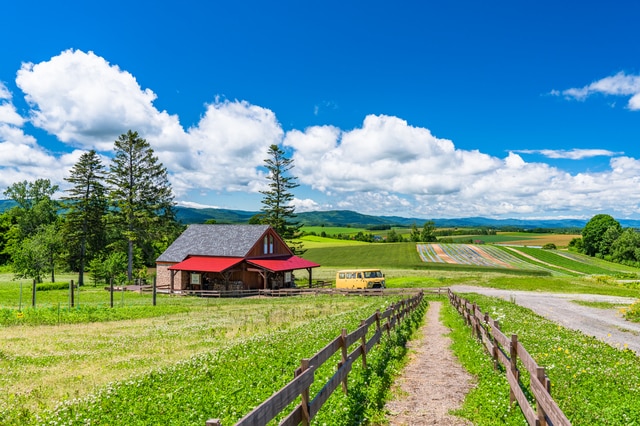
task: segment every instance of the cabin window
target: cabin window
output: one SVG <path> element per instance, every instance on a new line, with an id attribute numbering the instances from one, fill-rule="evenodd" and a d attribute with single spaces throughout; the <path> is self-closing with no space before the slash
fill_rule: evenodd
<path id="1" fill-rule="evenodd" d="M 263 244 L 263 253 L 266 254 L 273 254 L 274 252 L 274 239 L 272 235 L 267 235 L 264 237 Z"/>

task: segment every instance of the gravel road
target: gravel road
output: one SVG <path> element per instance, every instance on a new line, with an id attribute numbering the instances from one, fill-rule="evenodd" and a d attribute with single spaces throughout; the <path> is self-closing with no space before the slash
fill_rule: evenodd
<path id="1" fill-rule="evenodd" d="M 571 301 L 576 300 L 606 302 L 623 305 L 629 305 L 637 299 L 623 297 L 581 294 L 566 294 L 504 290 L 464 285 L 456 285 L 449 288 L 456 293 L 476 293 L 508 300 L 515 300 L 516 304 L 525 307 L 554 322 L 567 328 L 579 330 L 588 335 L 593 336 L 615 347 L 622 348 L 626 345 L 640 356 L 640 323 L 626 321 L 616 309 L 601 309 L 579 305 Z"/>

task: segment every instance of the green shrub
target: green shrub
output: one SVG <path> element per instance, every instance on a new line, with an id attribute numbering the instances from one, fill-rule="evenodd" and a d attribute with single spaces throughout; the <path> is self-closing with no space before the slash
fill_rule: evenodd
<path id="1" fill-rule="evenodd" d="M 41 283 L 36 285 L 36 291 L 45 291 L 60 290 L 64 290 L 69 288 L 69 283 L 64 283 L 60 282 L 62 283 Z M 77 288 L 77 285 L 74 284 L 74 288 Z"/>

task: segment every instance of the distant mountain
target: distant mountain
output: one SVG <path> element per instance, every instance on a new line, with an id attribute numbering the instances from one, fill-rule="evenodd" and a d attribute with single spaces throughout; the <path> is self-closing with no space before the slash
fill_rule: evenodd
<path id="1" fill-rule="evenodd" d="M 308 226 L 344 226 L 368 228 L 383 226 L 395 226 L 408 227 L 415 223 L 419 228 L 428 220 L 433 220 L 438 228 L 463 227 L 491 227 L 499 229 L 511 228 L 522 229 L 567 229 L 571 228 L 580 229 L 585 225 L 587 221 L 570 219 L 562 220 L 531 220 L 509 219 L 493 219 L 480 217 L 462 218 L 429 219 L 421 218 L 410 218 L 395 216 L 371 216 L 347 210 L 334 210 L 330 211 L 319 211 L 298 213 L 295 221 Z M 206 209 L 197 209 L 178 206 L 177 211 L 178 220 L 185 224 L 202 223 L 208 219 L 214 219 L 218 223 L 247 223 L 250 218 L 260 212 L 253 212 L 219 209 L 210 208 Z M 623 227 L 633 227 L 640 228 L 640 221 L 619 221 Z"/>
<path id="2" fill-rule="evenodd" d="M 9 209 L 17 204 L 15 201 L 11 200 L 0 200 L 0 213 L 4 212 L 4 211 Z"/>
<path id="3" fill-rule="evenodd" d="M 580 229 L 584 227 L 588 220 L 569 219 L 526 220 L 518 219 L 493 219 L 481 217 L 455 218 L 409 218 L 397 216 L 377 216 L 367 215 L 348 210 L 334 210 L 330 211 L 319 211 L 298 213 L 296 219 L 300 223 L 309 226 L 346 226 L 364 228 L 371 228 L 385 226 L 393 226 L 408 227 L 415 223 L 420 228 L 427 220 L 433 220 L 438 228 L 449 228 L 490 227 L 498 229 L 518 229 L 529 230 L 538 228 L 543 229 Z M 250 211 L 210 208 L 196 208 L 176 206 L 177 219 L 184 224 L 203 223 L 207 220 L 212 219 L 218 223 L 231 224 L 248 223 L 252 216 L 261 213 L 257 211 Z M 624 227 L 640 229 L 640 220 L 615 219 Z M 0 213 L 16 205 L 13 200 L 0 200 Z"/>
<path id="4" fill-rule="evenodd" d="M 176 208 L 176 214 L 177 218 L 180 222 L 185 224 L 200 223 L 204 223 L 206 220 L 213 219 L 218 223 L 230 224 L 247 223 L 257 212 L 210 208 L 203 208 L 201 209 L 178 206 Z"/>

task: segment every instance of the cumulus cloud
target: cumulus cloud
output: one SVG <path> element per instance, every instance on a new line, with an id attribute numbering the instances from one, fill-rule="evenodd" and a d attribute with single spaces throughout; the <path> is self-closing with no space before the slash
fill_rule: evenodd
<path id="1" fill-rule="evenodd" d="M 477 152 L 457 149 L 452 141 L 433 136 L 428 129 L 413 127 L 397 117 L 367 116 L 360 128 L 348 131 L 329 126 L 310 127 L 304 131 L 294 130 L 287 133 L 284 144 L 294 149 L 293 157 L 300 182 L 330 196 L 337 208 L 350 209 L 373 214 L 400 214 L 426 218 L 482 216 L 504 217 L 541 216 L 568 216 L 571 212 L 606 211 L 615 208 L 626 214 L 639 213 L 640 194 L 631 189 L 638 187 L 640 172 L 639 161 L 607 150 L 555 150 L 521 151 L 525 153 L 539 153 L 549 157 L 578 159 L 596 156 L 610 156 L 610 170 L 606 172 L 571 174 L 542 162 L 527 163 L 517 152 L 510 152 L 504 159 Z"/>
<path id="2" fill-rule="evenodd" d="M 552 159 L 564 159 L 579 160 L 587 158 L 602 156 L 609 157 L 623 155 L 623 153 L 602 149 L 583 149 L 561 150 L 544 149 L 540 150 L 514 150 L 515 153 L 528 154 L 539 154 Z"/>
<path id="3" fill-rule="evenodd" d="M 165 164 L 171 164 L 174 188 L 178 193 L 195 188 L 212 191 L 220 190 L 256 192 L 264 188 L 267 180 L 259 168 L 263 166 L 270 145 L 281 143 L 283 131 L 273 112 L 267 109 L 241 101 L 217 101 L 207 106 L 206 112 L 197 125 L 189 130 L 183 144 L 160 149 L 159 156 Z"/>
<path id="4" fill-rule="evenodd" d="M 636 75 L 628 75 L 623 72 L 620 72 L 613 76 L 606 77 L 583 87 L 577 88 L 572 88 L 561 91 L 555 90 L 551 91 L 551 95 L 562 95 L 569 99 L 584 100 L 588 97 L 594 94 L 601 94 L 605 95 L 630 97 L 627 105 L 630 110 L 640 110 L 640 76 Z"/>
<path id="5" fill-rule="evenodd" d="M 308 198 L 304 199 L 292 198 L 290 205 L 295 207 L 296 212 L 301 212 L 316 211 L 320 209 L 320 204 L 313 200 Z"/>
<path id="6" fill-rule="evenodd" d="M 178 143 L 183 133 L 176 116 L 170 115 L 165 111 L 160 112 L 152 105 L 157 96 L 149 89 L 142 89 L 132 75 L 91 52 L 86 53 L 78 50 L 67 50 L 47 61 L 36 64 L 25 62 L 17 73 L 16 84 L 25 94 L 25 98 L 32 108 L 30 120 L 34 126 L 39 127 L 54 135 L 61 141 L 80 148 L 108 151 L 117 137 L 128 130 L 133 129 L 144 135 L 157 139 L 158 143 Z"/>
<path id="7" fill-rule="evenodd" d="M 350 209 L 365 213 L 429 218 L 479 216 L 509 217 L 540 216 L 569 217 L 579 212 L 615 211 L 624 216 L 640 215 L 640 160 L 604 149 L 542 150 L 513 151 L 502 159 L 476 150 L 458 149 L 451 140 L 434 136 L 429 129 L 411 125 L 401 118 L 387 115 L 367 115 L 359 127 L 347 130 L 328 125 L 284 132 L 273 111 L 245 101 L 214 99 L 206 105 L 199 121 L 191 128 L 183 129 L 177 116 L 154 107 L 156 96 L 152 89 L 142 88 L 134 76 L 91 52 L 67 50 L 45 62 L 22 65 L 15 80 L 32 110 L 23 118 L 13 104 L 13 94 L 0 82 L 0 187 L 6 187 L 18 181 L 48 178 L 62 186 L 66 175 L 83 151 L 92 148 L 100 151 L 107 163 L 115 138 L 130 129 L 138 131 L 150 144 L 167 169 L 178 203 L 190 206 L 212 206 L 220 193 L 254 194 L 264 188 L 267 182 L 263 166 L 269 145 L 281 144 L 290 151 L 295 166 L 292 172 L 306 191 L 304 198 L 294 198 L 293 204 L 298 212 L 321 209 Z M 595 92 L 631 97 L 629 108 L 633 108 L 633 97 L 639 93 L 637 77 L 621 74 L 562 94 L 581 100 Z M 552 158 L 582 159 L 596 156 L 611 157 L 606 172 L 571 174 L 542 162 L 528 162 L 520 155 L 532 153 Z M 27 121 L 34 126 L 54 135 L 65 149 L 52 153 L 25 131 Z M 186 194 L 205 194 L 198 201 L 192 200 Z"/>
<path id="8" fill-rule="evenodd" d="M 86 53 L 78 50 L 67 50 L 49 60 L 36 64 L 26 62 L 18 72 L 16 82 L 32 109 L 29 119 L 34 126 L 39 127 L 54 135 L 60 141 L 74 147 L 109 152 L 118 136 L 130 129 L 135 130 L 150 143 L 156 154 L 169 171 L 173 188 L 178 196 L 190 190 L 217 191 L 223 190 L 257 192 L 264 184 L 264 177 L 260 170 L 270 144 L 280 144 L 283 134 L 281 127 L 272 111 L 243 101 L 223 101 L 216 99 L 206 107 L 206 111 L 197 125 L 185 131 L 180 124 L 177 116 L 156 109 L 153 103 L 157 97 L 152 90 L 142 88 L 133 75 L 91 52 Z M 0 95 L 5 96 L 6 88 L 1 86 Z M 14 122 L 19 123 L 15 116 L 11 116 Z M 0 118 L 4 115 L 0 105 Z"/>
<path id="9" fill-rule="evenodd" d="M 12 101 L 13 97 L 11 93 L 4 84 L 0 82 L 0 171 L 0 193 L 4 192 L 6 188 L 17 182 L 27 180 L 34 180 L 34 176 L 42 178 L 48 178 L 54 182 L 62 179 L 62 170 L 59 166 L 60 162 L 65 163 L 67 157 L 57 158 L 38 144 L 35 137 L 25 134 L 21 127 L 25 121 L 16 111 Z"/>
<path id="10" fill-rule="evenodd" d="M 500 161 L 478 151 L 457 150 L 451 141 L 434 137 L 428 129 L 409 126 L 406 121 L 396 117 L 369 115 L 364 120 L 362 127 L 345 132 L 330 126 L 319 126 L 308 128 L 304 132 L 296 130 L 287 133 L 283 144 L 294 149 L 293 159 L 301 182 L 321 191 L 356 192 L 382 191 L 409 194 L 435 194 L 456 192 L 469 183 L 478 175 L 496 167 Z"/>

